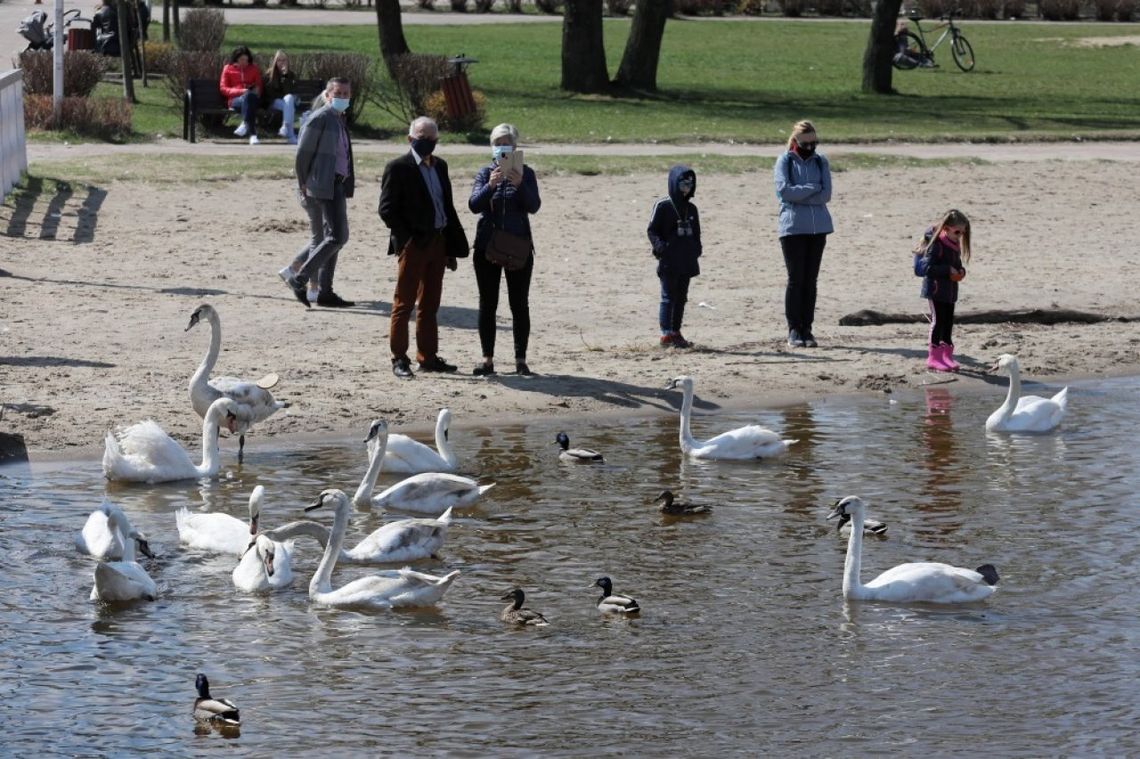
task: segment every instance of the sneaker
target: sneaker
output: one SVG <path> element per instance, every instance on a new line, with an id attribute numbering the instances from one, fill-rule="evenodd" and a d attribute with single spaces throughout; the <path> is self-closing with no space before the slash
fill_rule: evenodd
<path id="1" fill-rule="evenodd" d="M 410 367 L 410 361 L 406 356 L 392 360 L 392 370 L 395 377 L 407 380 L 414 379 L 415 376 Z"/>
<path id="2" fill-rule="evenodd" d="M 790 329 L 788 334 L 787 343 L 789 347 L 796 347 L 801 348 L 806 347 L 806 342 L 797 329 Z"/>
<path id="3" fill-rule="evenodd" d="M 248 127 L 246 123 L 242 122 L 239 126 L 234 132 L 234 135 L 238 137 L 245 137 L 248 133 Z"/>
<path id="4" fill-rule="evenodd" d="M 674 347 L 674 336 L 671 334 L 665 334 L 660 336 L 659 344 L 661 348 L 669 348 Z"/>
<path id="5" fill-rule="evenodd" d="M 456 371 L 457 367 L 448 363 L 438 356 L 436 356 L 423 361 L 419 362 L 419 367 L 421 371 L 426 372 L 451 373 Z"/>
<path id="6" fill-rule="evenodd" d="M 319 289 L 311 288 L 307 290 L 307 299 L 310 304 L 319 302 L 320 294 Z"/>
<path id="7" fill-rule="evenodd" d="M 249 144 L 252 145 L 257 145 L 260 143 L 259 138 L 255 135 L 251 135 L 249 138 Z"/>
<path id="8" fill-rule="evenodd" d="M 282 138 L 287 138 L 289 135 L 288 129 L 284 126 L 278 130 L 277 135 Z"/>
<path id="9" fill-rule="evenodd" d="M 473 376 L 488 376 L 496 374 L 493 363 L 489 364 L 484 363 L 475 367 L 472 372 Z"/>
<path id="10" fill-rule="evenodd" d="M 685 349 L 692 347 L 692 344 L 683 337 L 680 332 L 674 332 L 672 335 L 673 341 L 673 345 L 677 348 Z"/>
<path id="11" fill-rule="evenodd" d="M 804 346 L 809 348 L 813 348 L 818 347 L 818 343 L 809 329 L 803 333 L 802 337 L 804 342 Z"/>
<path id="12" fill-rule="evenodd" d="M 317 299 L 318 305 L 328 308 L 346 308 L 354 306 L 355 302 L 343 299 L 337 293 L 320 293 Z"/>
<path id="13" fill-rule="evenodd" d="M 287 285 L 291 287 L 295 286 L 296 283 L 294 278 L 295 274 L 291 266 L 287 266 L 279 270 L 278 274 Z"/>

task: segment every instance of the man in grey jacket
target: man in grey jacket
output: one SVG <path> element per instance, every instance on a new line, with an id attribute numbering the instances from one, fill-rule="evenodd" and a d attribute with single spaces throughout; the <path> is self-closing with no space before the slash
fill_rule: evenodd
<path id="1" fill-rule="evenodd" d="M 295 171 L 301 203 L 309 211 L 315 203 L 320 211 L 324 236 L 320 242 L 310 248 L 307 259 L 297 269 L 296 261 L 279 272 L 300 303 L 310 308 L 306 290 L 309 279 L 317 274 L 319 288 L 318 305 L 334 308 L 351 307 L 355 303 L 343 299 L 333 291 L 333 278 L 339 251 L 346 244 L 349 235 L 346 200 L 354 195 L 354 178 L 352 149 L 344 115 L 351 101 L 351 85 L 346 78 L 329 79 L 323 96 L 326 103 L 313 112 L 302 129 L 295 159 Z"/>

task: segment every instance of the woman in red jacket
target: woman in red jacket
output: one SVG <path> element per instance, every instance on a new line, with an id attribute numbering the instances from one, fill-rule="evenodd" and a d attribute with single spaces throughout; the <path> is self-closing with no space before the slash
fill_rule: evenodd
<path id="1" fill-rule="evenodd" d="M 263 87 L 261 73 L 253 63 L 253 56 L 248 46 L 240 46 L 233 51 L 229 63 L 223 68 L 219 85 L 220 93 L 231 110 L 239 111 L 242 116 L 242 122 L 234 132 L 235 136 L 244 137 L 248 135 L 250 144 L 255 145 L 259 143 L 256 133 L 256 118 Z"/>

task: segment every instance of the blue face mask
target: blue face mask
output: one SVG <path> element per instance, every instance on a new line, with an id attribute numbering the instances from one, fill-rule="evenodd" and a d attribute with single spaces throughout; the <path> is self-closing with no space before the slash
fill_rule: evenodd
<path id="1" fill-rule="evenodd" d="M 350 98 L 340 98 L 334 97 L 330 99 L 330 104 L 333 109 L 339 113 L 342 113 L 349 108 L 351 100 Z"/>
<path id="2" fill-rule="evenodd" d="M 509 145 L 497 145 L 493 147 L 493 158 L 498 159 L 513 152 L 513 147 Z"/>
<path id="3" fill-rule="evenodd" d="M 411 141 L 411 145 L 416 154 L 422 158 L 426 157 L 432 154 L 436 146 L 437 141 L 433 139 L 421 138 L 415 138 Z"/>

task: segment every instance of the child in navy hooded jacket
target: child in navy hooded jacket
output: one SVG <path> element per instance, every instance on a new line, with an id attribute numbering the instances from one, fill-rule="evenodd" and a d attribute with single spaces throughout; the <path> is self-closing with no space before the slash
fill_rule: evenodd
<path id="1" fill-rule="evenodd" d="M 678 165 L 671 168 L 668 177 L 668 195 L 655 203 L 647 231 L 653 254 L 658 261 L 657 272 L 661 285 L 661 299 L 659 309 L 660 342 L 662 347 L 688 348 L 691 344 L 680 334 L 690 280 L 700 273 L 698 260 L 702 251 L 698 208 L 690 201 L 695 193 L 696 181 L 695 172 L 687 166 Z"/>

